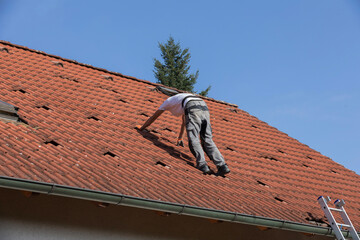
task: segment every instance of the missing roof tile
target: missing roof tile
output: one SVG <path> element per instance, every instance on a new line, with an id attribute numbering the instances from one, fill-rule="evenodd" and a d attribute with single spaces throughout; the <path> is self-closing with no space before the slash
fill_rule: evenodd
<path id="1" fill-rule="evenodd" d="M 118 99 L 118 101 L 125 103 L 126 103 L 128 102 L 122 99 Z"/>
<path id="2" fill-rule="evenodd" d="M 101 75 L 102 77 L 108 80 L 109 80 L 113 81 L 113 77 L 108 75 Z"/>
<path id="3" fill-rule="evenodd" d="M 144 113 L 139 114 L 146 117 L 150 117 L 145 113 Z"/>
<path id="4" fill-rule="evenodd" d="M 64 67 L 63 63 L 58 61 L 51 61 L 53 64 L 57 66 Z"/>
<path id="5" fill-rule="evenodd" d="M 279 161 L 279 160 L 273 157 L 265 156 L 262 157 L 269 160 L 280 162 Z"/>
<path id="6" fill-rule="evenodd" d="M 302 164 L 304 167 L 309 168 L 309 166 L 305 164 Z"/>
<path id="7" fill-rule="evenodd" d="M 277 151 L 280 153 L 285 154 L 285 152 L 279 149 Z"/>
<path id="8" fill-rule="evenodd" d="M 18 122 L 25 123 L 23 124 L 29 125 L 29 123 L 24 119 L 22 117 L 18 117 Z M 26 116 L 23 117 L 26 118 Z"/>
<path id="9" fill-rule="evenodd" d="M 168 166 L 166 164 L 160 161 L 158 161 L 157 160 L 156 165 L 159 165 L 164 167 Z"/>
<path id="10" fill-rule="evenodd" d="M 59 146 L 60 144 L 53 140 L 44 142 L 46 145 L 50 144 L 54 146 Z"/>
<path id="11" fill-rule="evenodd" d="M 9 53 L 9 50 L 5 47 L 0 47 L 0 51 L 3 52 Z"/>
<path id="12" fill-rule="evenodd" d="M 311 222 L 313 222 L 319 225 L 323 225 L 326 224 L 326 223 L 323 218 L 321 218 L 315 217 L 312 213 L 308 212 L 307 211 L 308 217 L 304 218 L 308 221 Z"/>
<path id="13" fill-rule="evenodd" d="M 336 171 L 331 169 L 331 172 L 337 174 L 339 173 L 337 172 Z"/>
<path id="14" fill-rule="evenodd" d="M 233 151 L 235 151 L 233 148 L 227 147 L 226 150 Z"/>
<path id="15" fill-rule="evenodd" d="M 102 155 L 107 156 L 116 157 L 117 155 L 109 151 L 105 153 Z"/>
<path id="16" fill-rule="evenodd" d="M 168 128 L 167 128 L 162 129 L 170 132 L 172 132 L 174 131 Z"/>
<path id="17" fill-rule="evenodd" d="M 112 87 L 104 86 L 96 86 L 99 88 L 109 91 L 119 94 L 121 93 L 116 90 L 111 88 Z"/>
<path id="18" fill-rule="evenodd" d="M 270 187 L 268 185 L 263 182 L 262 182 L 258 180 L 257 179 L 257 183 L 262 186 L 266 187 Z"/>
<path id="19" fill-rule="evenodd" d="M 71 76 L 61 75 L 54 75 L 56 76 L 63 79 L 69 80 L 74 82 L 79 83 L 78 78 L 75 78 Z"/>
<path id="20" fill-rule="evenodd" d="M 280 202 L 286 202 L 284 200 L 278 197 L 275 197 L 274 199 Z"/>
<path id="21" fill-rule="evenodd" d="M 308 156 L 305 157 L 309 158 L 307 159 L 314 160 L 312 157 Z"/>
<path id="22" fill-rule="evenodd" d="M 156 87 L 147 87 L 151 90 L 149 91 L 155 92 L 159 92 L 158 88 Z"/>
<path id="23" fill-rule="evenodd" d="M 21 89 L 17 89 L 13 91 L 18 92 L 20 92 L 24 94 L 27 93 L 25 90 Z"/>
<path id="24" fill-rule="evenodd" d="M 251 127 L 254 128 L 258 129 L 259 127 L 253 124 L 252 123 Z"/>
<path id="25" fill-rule="evenodd" d="M 44 105 L 42 106 L 38 106 L 35 108 L 42 108 L 46 110 L 50 110 L 50 108 Z"/>
<path id="26" fill-rule="evenodd" d="M 94 116 L 90 116 L 92 117 L 88 117 L 88 119 L 91 119 L 96 121 L 100 121 L 101 120 Z"/>
<path id="27" fill-rule="evenodd" d="M 231 121 L 225 118 L 221 119 L 226 122 L 230 122 Z"/>
<path id="28" fill-rule="evenodd" d="M 232 111 L 230 112 L 238 113 L 237 109 L 233 108 L 228 108 L 228 110 Z"/>

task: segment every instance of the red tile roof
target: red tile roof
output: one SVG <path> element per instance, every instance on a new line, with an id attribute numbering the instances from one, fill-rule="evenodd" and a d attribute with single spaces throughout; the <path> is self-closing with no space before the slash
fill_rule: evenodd
<path id="1" fill-rule="evenodd" d="M 346 202 L 346 209 L 356 227 L 360 229 L 360 176 L 264 122 L 230 104 L 210 99 L 205 99 L 210 109 L 215 141 L 231 169 L 231 173 L 225 178 L 212 175 L 203 175 L 194 167 L 195 159 L 187 148 L 175 146 L 180 120 L 166 112 L 149 128 L 150 132 L 139 133 L 133 127 L 143 123 L 168 96 L 156 90 L 156 84 L 44 53 L 1 41 L 0 46 L 0 99 L 19 108 L 18 113 L 29 125 L 0 122 L 0 176 L 5 176 L 101 191 L 219 210 L 229 211 L 302 223 L 312 223 L 313 218 L 323 218 L 323 214 L 317 202 L 318 195 L 328 195 L 334 198 L 343 198 Z M 210 167 L 215 171 L 215 166 L 209 161 Z"/>

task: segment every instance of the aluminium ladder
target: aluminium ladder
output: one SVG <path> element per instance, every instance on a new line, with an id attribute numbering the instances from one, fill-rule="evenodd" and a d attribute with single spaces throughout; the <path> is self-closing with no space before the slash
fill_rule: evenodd
<path id="1" fill-rule="evenodd" d="M 341 229 L 342 227 L 346 227 L 350 233 L 351 236 L 353 240 L 360 240 L 360 239 L 346 212 L 343 206 L 345 205 L 345 204 L 344 200 L 339 200 L 339 199 L 334 202 L 336 208 L 330 208 L 327 204 L 327 202 L 331 201 L 330 197 L 325 197 L 321 196 L 317 199 L 322 208 L 336 236 L 338 240 L 345 240 L 345 238 L 342 233 Z M 339 212 L 345 224 L 341 223 L 337 223 L 331 211 Z"/>

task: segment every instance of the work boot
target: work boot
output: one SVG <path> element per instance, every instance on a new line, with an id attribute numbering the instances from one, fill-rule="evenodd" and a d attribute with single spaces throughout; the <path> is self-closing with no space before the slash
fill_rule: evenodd
<path id="1" fill-rule="evenodd" d="M 224 175 L 229 173 L 230 171 L 230 170 L 226 164 L 223 165 L 219 167 L 218 166 L 218 170 L 217 175 L 224 176 Z"/>
<path id="2" fill-rule="evenodd" d="M 211 170 L 210 172 L 210 169 L 207 164 L 203 164 L 203 165 L 197 167 L 197 169 L 199 169 L 201 171 L 205 174 L 210 174 Z"/>

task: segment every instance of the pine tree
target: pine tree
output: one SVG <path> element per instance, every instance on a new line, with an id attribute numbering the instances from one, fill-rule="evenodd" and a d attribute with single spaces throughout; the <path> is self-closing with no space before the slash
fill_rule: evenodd
<path id="1" fill-rule="evenodd" d="M 163 63 L 156 59 L 154 59 L 154 74 L 159 83 L 182 90 L 190 92 L 194 92 L 194 86 L 196 82 L 199 75 L 198 69 L 194 75 L 189 73 L 190 68 L 189 63 L 191 56 L 188 48 L 182 50 L 179 42 L 175 43 L 174 39 L 170 37 L 166 44 L 159 43 L 159 47 L 161 51 L 161 56 L 163 59 Z M 211 87 L 210 85 L 206 90 L 200 92 L 199 95 L 207 96 L 207 95 Z"/>

